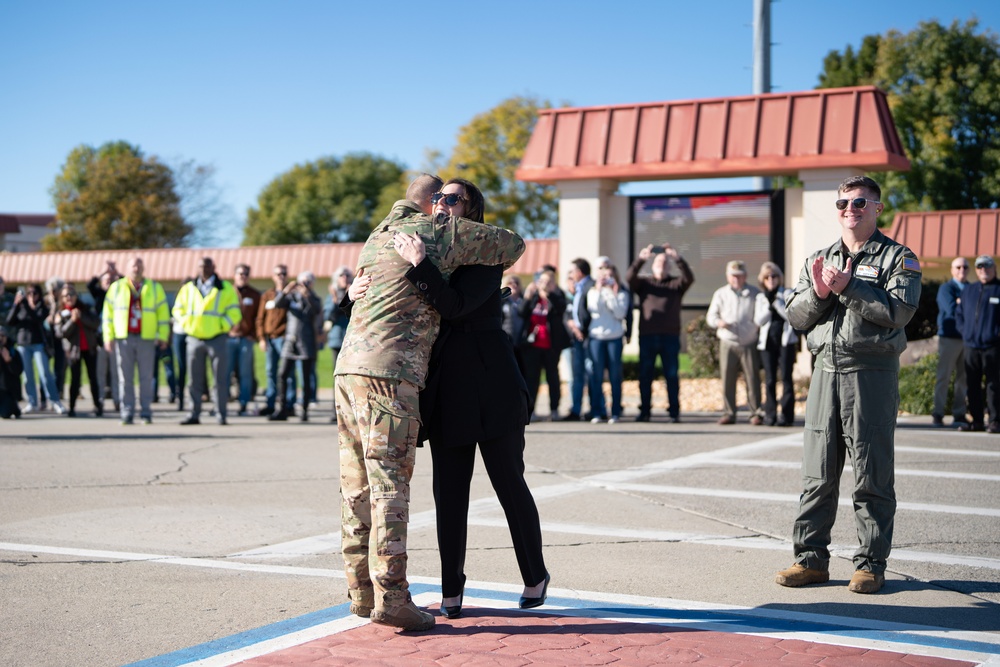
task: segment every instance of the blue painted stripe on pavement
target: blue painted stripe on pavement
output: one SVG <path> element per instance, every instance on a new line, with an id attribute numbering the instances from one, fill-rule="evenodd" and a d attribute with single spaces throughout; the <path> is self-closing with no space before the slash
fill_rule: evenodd
<path id="1" fill-rule="evenodd" d="M 733 626 L 733 632 L 780 633 L 810 633 L 888 642 L 901 647 L 907 644 L 951 650 L 993 654 L 1000 654 L 1000 644 L 923 634 L 913 631 L 867 630 L 833 620 L 825 622 L 806 620 L 771 618 L 732 611 L 717 611 L 647 607 L 638 605 L 595 606 L 592 600 L 549 597 L 549 602 L 591 617 L 621 616 L 623 621 L 661 619 L 665 624 L 692 630 L 707 630 L 722 631 L 719 626 Z M 349 604 L 345 603 L 252 630 L 134 663 L 125 667 L 176 667 L 246 647 L 349 616 Z M 486 589 L 468 589 L 464 592 L 469 597 L 515 601 L 519 598 L 518 594 Z M 410 589 L 413 595 L 440 591 L 439 585 L 411 584 Z M 564 610 L 536 608 L 531 613 L 565 614 Z M 803 641 L 823 643 L 822 638 L 804 638 Z M 715 627 L 696 627 L 701 622 Z M 669 623 L 670 620 L 689 621 L 684 623 Z"/>

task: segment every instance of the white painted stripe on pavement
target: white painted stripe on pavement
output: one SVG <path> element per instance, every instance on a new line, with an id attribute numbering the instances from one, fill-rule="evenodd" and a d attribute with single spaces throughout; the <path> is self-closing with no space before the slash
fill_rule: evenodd
<path id="1" fill-rule="evenodd" d="M 790 502 L 799 503 L 799 495 L 724 489 L 716 489 L 643 484 L 620 484 L 602 483 L 594 485 L 609 489 L 659 494 L 756 500 L 786 503 Z M 996 517 L 1000 517 L 1000 509 L 958 506 L 924 503 L 897 502 L 897 511 L 902 510 Z M 841 498 L 839 502 L 840 506 L 853 506 L 853 500 L 849 498 Z"/>

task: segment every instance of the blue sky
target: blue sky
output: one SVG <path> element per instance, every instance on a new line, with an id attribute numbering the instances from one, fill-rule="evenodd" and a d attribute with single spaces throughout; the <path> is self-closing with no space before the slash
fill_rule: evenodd
<path id="1" fill-rule="evenodd" d="M 270 180 L 299 162 L 364 150 L 421 168 L 426 148 L 450 153 L 460 127 L 509 96 L 529 95 L 561 105 L 597 105 L 751 94 L 752 0 L 642 1 L 549 0 L 453 3 L 214 0 L 52 2 L 45 0 L 0 0 L 0 212 L 37 213 L 53 211 L 48 191 L 68 154 L 74 146 L 123 139 L 166 161 L 189 159 L 212 165 L 235 221 L 222 245 L 238 245 L 247 209 Z M 772 88 L 777 92 L 811 89 L 816 85 L 824 56 L 849 44 L 858 47 L 863 35 L 915 28 L 919 21 L 979 18 L 981 27 L 1000 33 L 1000 2 L 989 0 L 838 0 L 783 0 L 772 5 Z M 624 185 L 628 194 L 716 190 L 750 185 L 747 181 Z"/>

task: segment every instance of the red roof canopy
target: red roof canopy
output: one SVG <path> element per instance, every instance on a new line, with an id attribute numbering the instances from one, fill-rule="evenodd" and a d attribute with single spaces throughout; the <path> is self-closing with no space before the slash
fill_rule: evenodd
<path id="1" fill-rule="evenodd" d="M 945 211 L 897 213 L 888 236 L 910 248 L 919 257 L 935 257 L 951 258 L 960 256 L 973 257 L 981 255 L 1000 256 L 1000 209 L 973 209 Z"/>
<path id="2" fill-rule="evenodd" d="M 715 177 L 793 175 L 804 169 L 851 167 L 866 170 L 907 170 L 909 165 L 891 117 L 885 95 L 875 87 L 867 86 L 791 93 L 624 105 L 542 110 L 516 176 L 520 180 L 548 183 L 559 181 L 604 178 L 629 181 Z"/>
<path id="3" fill-rule="evenodd" d="M 329 278 L 341 265 L 355 268 L 363 243 L 335 243 L 221 248 L 140 249 L 134 250 L 10 253 L 0 253 L 0 275 L 10 284 L 40 283 L 55 275 L 69 282 L 84 282 L 103 271 L 107 260 L 115 261 L 119 272 L 126 273 L 129 262 L 137 256 L 143 259 L 147 276 L 162 281 L 182 281 L 196 273 L 199 258 L 211 256 L 221 277 L 230 278 L 237 263 L 245 263 L 251 266 L 253 279 L 268 278 L 275 264 L 286 264 L 293 275 L 305 270 L 311 271 L 320 279 Z M 531 274 L 543 264 L 558 264 L 558 239 L 553 239 L 526 240 L 526 251 L 510 271 L 519 274 Z"/>

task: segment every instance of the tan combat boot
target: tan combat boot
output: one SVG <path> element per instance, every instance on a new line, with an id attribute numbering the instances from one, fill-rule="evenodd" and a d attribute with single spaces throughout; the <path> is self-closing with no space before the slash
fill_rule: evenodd
<path id="1" fill-rule="evenodd" d="M 788 587 L 798 587 L 816 583 L 822 583 L 829 582 L 829 571 L 807 568 L 797 563 L 790 567 L 777 573 L 775 580 L 777 584 Z"/>
<path id="2" fill-rule="evenodd" d="M 420 609 L 411 601 L 407 601 L 404 605 L 381 608 L 377 608 L 372 611 L 370 617 L 371 621 L 378 624 L 396 627 L 408 631 L 422 631 L 432 629 L 435 625 L 435 620 L 432 615 Z"/>
<path id="3" fill-rule="evenodd" d="M 884 586 L 884 575 L 880 574 L 876 574 L 866 570 L 859 569 L 854 573 L 848 586 L 849 591 L 857 593 L 869 594 L 878 592 Z"/>

